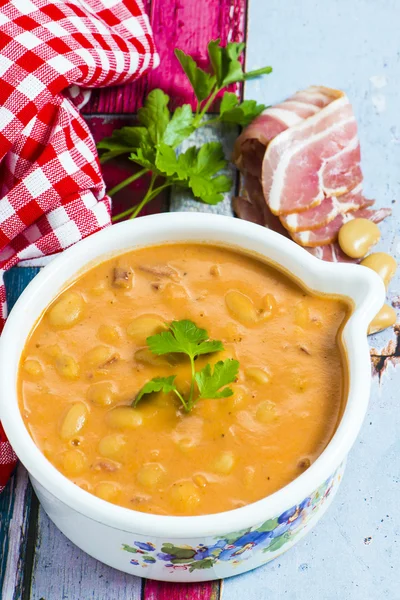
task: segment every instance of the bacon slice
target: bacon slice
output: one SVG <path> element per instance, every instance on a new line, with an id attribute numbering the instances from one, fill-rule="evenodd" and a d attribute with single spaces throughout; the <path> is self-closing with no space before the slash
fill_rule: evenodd
<path id="1" fill-rule="evenodd" d="M 319 246 L 312 248 L 307 248 L 305 249 L 318 258 L 330 262 L 339 262 L 358 263 L 362 259 L 353 259 L 347 256 L 341 249 L 338 243 L 323 246 Z"/>
<path id="2" fill-rule="evenodd" d="M 233 198 L 233 210 L 239 218 L 267 227 L 288 238 L 288 233 L 281 223 L 278 217 L 277 217 L 270 212 L 265 202 L 260 181 L 259 179 L 251 175 L 247 174 L 244 180 L 244 187 L 241 191 L 241 195 Z"/>
<path id="3" fill-rule="evenodd" d="M 234 211 L 241 217 L 273 229 L 287 236 L 325 260 L 338 261 L 348 260 L 336 244 L 339 229 L 347 220 L 357 217 L 363 217 L 378 222 L 390 214 L 390 209 L 367 210 L 375 201 L 366 199 L 362 193 L 362 175 L 360 165 L 360 148 L 357 133 L 357 126 L 349 100 L 343 92 L 323 87 L 312 86 L 295 94 L 287 100 L 267 109 L 246 128 L 236 141 L 233 158 L 243 175 L 246 192 L 234 200 Z"/>
<path id="4" fill-rule="evenodd" d="M 352 169 L 348 171 L 341 169 L 342 176 L 335 179 L 332 175 L 330 167 L 325 178 L 325 167 L 337 154 L 348 153 L 347 148 L 357 134 L 357 125 L 347 98 L 343 95 L 313 116 L 297 125 L 284 131 L 270 142 L 265 153 L 262 166 L 262 183 L 264 195 L 272 212 L 277 215 L 281 215 L 304 211 L 320 204 L 327 195 L 340 195 L 349 191 L 361 182 L 361 171 L 352 165 Z M 358 154 L 359 165 L 359 145 L 355 151 L 352 147 L 352 152 Z"/>
<path id="5" fill-rule="evenodd" d="M 332 221 L 326 225 L 318 229 L 310 230 L 292 234 L 292 239 L 297 243 L 303 246 L 310 247 L 329 245 L 337 241 L 338 234 L 339 230 L 343 224 L 355 218 L 363 218 L 368 219 L 376 223 L 378 223 L 391 214 L 391 209 L 383 208 L 376 210 L 363 209 L 361 209 L 344 214 L 340 214 Z"/>
<path id="6" fill-rule="evenodd" d="M 325 198 L 321 204 L 306 211 L 299 213 L 293 213 L 281 216 L 280 219 L 284 227 L 291 233 L 299 232 L 321 228 L 333 220 L 340 214 L 344 214 L 351 211 L 374 205 L 374 200 L 368 200 L 362 195 L 361 184 L 348 193 L 338 197 L 332 196 Z"/>

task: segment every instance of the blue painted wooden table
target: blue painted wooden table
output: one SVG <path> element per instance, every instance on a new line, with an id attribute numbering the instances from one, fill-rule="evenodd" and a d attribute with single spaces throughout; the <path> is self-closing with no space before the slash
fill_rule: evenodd
<path id="1" fill-rule="evenodd" d="M 0 540 L 2 544 L 0 559 L 0 600 L 104 600 L 122 600 L 192 598 L 232 600 L 263 600 L 284 598 L 288 600 L 399 600 L 400 524 L 398 505 L 400 489 L 400 413 L 399 409 L 400 363 L 399 326 L 391 329 L 370 338 L 373 370 L 373 384 L 369 411 L 360 436 L 350 455 L 343 484 L 333 505 L 316 529 L 290 552 L 258 570 L 197 591 L 196 596 L 187 588 L 144 587 L 139 579 L 117 572 L 84 555 L 58 532 L 38 506 L 21 466 L 0 500 Z M 393 216 L 382 224 L 382 240 L 379 247 L 400 259 L 399 209 L 400 189 L 400 58 L 398 40 L 400 5 L 394 0 L 332 0 L 328 2 L 321 0 L 251 0 L 248 9 L 246 66 L 248 70 L 272 63 L 275 73 L 261 82 L 249 82 L 244 91 L 245 97 L 272 104 L 288 96 L 296 89 L 315 83 L 345 89 L 352 101 L 359 125 L 366 195 L 377 199 L 377 205 L 393 207 Z M 16 269 L 8 275 L 8 289 L 12 303 L 35 273 L 33 269 Z M 169 200 L 169 210 L 198 210 L 199 206 L 181 195 L 173 194 Z M 227 148 L 231 147 L 236 131 L 204 131 L 198 141 L 223 135 Z M 396 308 L 400 306 L 400 276 L 398 272 L 389 289 L 389 300 Z M 231 215 L 230 198 L 217 209 Z"/>

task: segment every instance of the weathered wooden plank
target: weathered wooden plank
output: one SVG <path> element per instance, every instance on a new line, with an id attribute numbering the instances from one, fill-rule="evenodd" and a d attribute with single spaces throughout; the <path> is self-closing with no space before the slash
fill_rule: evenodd
<path id="1" fill-rule="evenodd" d="M 80 550 L 57 529 L 40 507 L 38 522 L 38 530 L 30 596 L 30 600 L 105 600 L 139 600 L 141 595 L 142 580 L 111 568 L 90 557 Z"/>
<path id="2" fill-rule="evenodd" d="M 30 577 L 30 565 L 27 561 L 28 533 L 31 519 L 36 517 L 35 511 L 31 512 L 32 489 L 29 483 L 27 474 L 24 468 L 19 464 L 17 471 L 4 491 L 0 496 L 0 542 L 1 546 L 0 559 L 0 597 L 4 600 L 18 600 L 23 597 L 23 594 Z"/>
<path id="3" fill-rule="evenodd" d="M 116 215 L 137 203 L 143 198 L 149 184 L 149 176 L 144 176 L 124 188 L 113 197 L 113 214 Z M 125 126 L 131 125 L 134 121 L 134 117 L 130 116 L 111 116 L 87 116 L 86 118 L 96 143 L 105 137 L 110 136 L 113 130 Z M 120 183 L 126 178 L 137 172 L 138 168 L 126 158 L 118 158 L 105 163 L 102 167 L 103 176 L 108 190 L 110 190 L 116 185 Z M 158 197 L 151 202 L 141 213 L 143 215 L 164 212 L 168 207 L 168 193 L 161 193 Z"/>
<path id="4" fill-rule="evenodd" d="M 36 518 L 36 509 L 31 512 L 32 500 L 32 491 L 28 481 L 27 474 L 23 467 L 19 466 L 16 472 L 0 497 L 0 542 L 1 546 L 0 557 L 0 598 L 6 600 L 19 600 L 22 596 L 26 584 L 29 580 L 29 574 L 30 564 L 26 562 L 28 545 L 28 533 L 31 520 Z M 24 271 L 14 269 L 5 276 L 9 308 L 11 308 L 27 284 L 37 273 L 37 269 L 24 269 Z"/>
<path id="5" fill-rule="evenodd" d="M 147 580 L 144 586 L 144 590 L 142 600 L 219 600 L 220 596 L 220 582 L 209 582 L 198 584 L 175 583 L 174 584 L 163 582 Z"/>
<path id="6" fill-rule="evenodd" d="M 193 104 L 194 98 L 189 85 L 174 55 L 174 49 L 178 47 L 195 56 L 200 63 L 204 63 L 206 59 L 206 45 L 212 39 L 221 38 L 223 43 L 230 41 L 242 41 L 244 36 L 246 0 L 198 0 L 191 2 L 176 0 L 152 0 L 150 17 L 161 62 L 158 68 L 136 82 L 130 85 L 93 91 L 91 100 L 85 109 L 87 114 L 102 113 L 135 113 L 142 104 L 143 98 L 150 90 L 159 87 L 171 96 L 173 107 L 189 101 Z"/>
<path id="7" fill-rule="evenodd" d="M 170 203 L 170 211 L 204 212 L 229 216 L 233 215 L 231 204 L 232 195 L 235 194 L 237 174 L 231 163 L 224 173 L 232 178 L 232 190 L 224 195 L 224 200 L 220 203 L 216 205 L 210 205 L 197 201 L 185 191 L 177 189 L 171 190 Z M 207 142 L 214 141 L 221 141 L 224 149 L 225 155 L 228 159 L 232 153 L 234 141 L 237 137 L 238 131 L 235 126 L 222 124 L 217 126 L 214 125 L 206 126 L 197 131 L 187 140 L 182 144 L 182 151 L 193 145 L 200 146 Z"/>

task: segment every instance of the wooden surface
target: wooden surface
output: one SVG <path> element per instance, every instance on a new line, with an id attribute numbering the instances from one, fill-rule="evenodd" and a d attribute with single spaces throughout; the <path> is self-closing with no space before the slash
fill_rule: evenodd
<path id="1" fill-rule="evenodd" d="M 399 369 L 400 355 L 399 330 L 392 329 L 371 338 L 374 378 L 369 412 L 358 440 L 350 454 L 343 484 L 333 505 L 316 529 L 293 549 L 268 565 L 253 572 L 218 583 L 191 585 L 173 585 L 141 580 L 106 567 L 81 552 L 57 530 L 38 506 L 22 466 L 0 498 L 0 600 L 281 600 L 400 600 L 398 568 L 400 561 L 399 516 L 400 452 Z M 300 3 L 293 0 L 250 0 L 248 11 L 246 68 L 253 69 L 270 63 L 275 73 L 262 81 L 248 82 L 244 95 L 270 105 L 311 82 L 344 88 L 351 98 L 359 123 L 366 193 L 383 206 L 392 205 L 394 216 L 383 224 L 381 247 L 400 259 L 399 209 L 400 187 L 400 113 L 398 106 L 400 87 L 398 36 L 400 21 L 399 5 L 393 1 L 373 0 L 304 0 Z M 145 80 L 126 88 L 96 92 L 89 107 L 91 128 L 98 139 L 119 123 L 129 121 L 150 87 L 161 86 L 174 96 L 176 102 L 189 99 L 180 75 L 174 76 L 172 50 L 175 45 L 203 56 L 207 40 L 220 36 L 225 40 L 244 38 L 245 3 L 241 0 L 163 0 L 152 0 L 152 20 L 161 54 L 161 66 Z M 150 210 L 207 210 L 183 195 L 175 193 L 158 201 Z M 6 277 L 11 304 L 35 273 L 34 269 L 16 269 Z M 201 132 L 197 142 L 222 137 L 228 150 L 237 132 L 227 129 L 217 131 L 210 128 Z M 130 165 L 118 163 L 107 167 L 105 177 L 110 187 L 120 180 Z M 138 183 L 117 196 L 116 201 L 121 204 L 139 198 L 144 185 Z M 389 296 L 395 307 L 400 308 L 400 272 L 391 285 Z M 228 196 L 218 210 L 230 215 L 230 200 Z"/>

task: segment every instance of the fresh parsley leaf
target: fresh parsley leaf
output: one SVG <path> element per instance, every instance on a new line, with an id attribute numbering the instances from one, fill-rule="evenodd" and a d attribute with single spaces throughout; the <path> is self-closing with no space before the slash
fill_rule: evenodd
<path id="1" fill-rule="evenodd" d="M 177 156 L 175 150 L 171 147 L 166 144 L 162 143 L 159 145 L 155 161 L 156 166 L 159 171 L 169 177 L 176 175 L 181 179 L 185 179 L 185 175 L 179 171 L 179 165 Z"/>
<path id="2" fill-rule="evenodd" d="M 239 101 L 236 94 L 231 92 L 225 92 L 222 98 L 220 106 L 220 115 L 222 115 L 227 112 L 228 112 L 234 108 L 239 104 Z"/>
<path id="3" fill-rule="evenodd" d="M 178 168 L 177 173 L 182 179 L 185 178 L 187 173 L 196 166 L 197 158 L 199 150 L 194 146 L 190 146 L 186 151 L 179 154 L 178 163 Z"/>
<path id="4" fill-rule="evenodd" d="M 227 192 L 231 189 L 232 183 L 231 179 L 225 175 L 213 176 L 227 166 L 222 146 L 219 142 L 210 142 L 203 145 L 198 152 L 195 163 L 187 169 L 187 184 L 195 196 L 204 202 L 211 205 L 215 205 L 223 199 L 223 193 Z"/>
<path id="5" fill-rule="evenodd" d="M 208 45 L 208 53 L 216 77 L 218 89 L 222 89 L 232 83 L 243 81 L 244 77 L 242 65 L 238 59 L 244 49 L 245 45 L 244 43 L 229 42 L 225 47 L 220 46 L 220 39 L 211 41 Z"/>
<path id="6" fill-rule="evenodd" d="M 156 148 L 147 145 L 140 148 L 138 148 L 130 154 L 129 159 L 134 162 L 150 170 L 154 170 L 154 165 L 156 158 Z"/>
<path id="7" fill-rule="evenodd" d="M 232 183 L 229 177 L 218 172 L 227 166 L 221 144 L 215 142 L 206 144 L 201 148 L 192 147 L 182 153 L 176 153 L 175 149 L 196 130 L 210 122 L 204 117 L 221 90 L 228 85 L 270 73 L 272 67 L 263 67 L 244 74 L 240 58 L 245 46 L 241 43 L 230 42 L 223 48 L 218 38 L 207 45 L 210 62 L 210 72 L 199 67 L 194 58 L 177 49 L 175 54 L 192 86 L 197 100 L 197 105 L 194 116 L 189 105 L 177 108 L 172 115 L 168 108 L 169 96 L 159 89 L 152 90 L 145 100 L 144 105 L 138 112 L 139 125 L 115 130 L 111 136 L 99 142 L 98 147 L 102 154 L 99 161 L 104 162 L 124 154 L 143 168 L 113 187 L 108 193 L 112 196 L 150 171 L 149 186 L 143 198 L 136 205 L 112 219 L 119 220 L 124 217 L 135 218 L 148 203 L 162 190 L 172 185 L 191 190 L 195 197 L 209 204 L 216 204 L 223 200 L 223 194 L 231 189 Z M 234 94 L 228 93 L 223 96 L 219 115 L 211 119 L 211 123 L 222 122 L 247 126 L 265 107 L 253 101 L 239 102 Z M 160 182 L 159 175 L 166 180 Z"/>
<path id="8" fill-rule="evenodd" d="M 194 130 L 193 123 L 193 116 L 191 106 L 187 104 L 176 109 L 172 117 L 165 130 L 162 138 L 162 142 L 170 147 L 175 148 L 181 144 L 183 140 L 190 136 Z"/>
<path id="9" fill-rule="evenodd" d="M 190 412 L 197 401 L 201 398 L 223 398 L 233 395 L 232 390 L 226 386 L 234 381 L 237 376 L 239 365 L 238 361 L 232 359 L 216 362 L 213 372 L 209 364 L 196 374 L 195 365 L 195 358 L 201 355 L 222 351 L 224 347 L 220 341 L 209 340 L 207 331 L 198 327 L 191 320 L 171 321 L 168 331 L 147 338 L 148 347 L 154 354 L 159 355 L 170 353 L 178 353 L 185 354 L 190 358 L 191 372 L 191 380 L 190 391 L 186 400 L 175 385 L 176 376 L 154 378 L 143 386 L 137 395 L 132 405 L 135 407 L 145 394 L 162 391 L 166 393 L 173 392 L 180 400 L 186 412 Z M 196 382 L 199 393 L 196 399 L 194 396 Z"/>
<path id="10" fill-rule="evenodd" d="M 201 102 L 209 96 L 215 84 L 216 80 L 215 76 L 210 74 L 198 67 L 198 66 L 192 57 L 179 49 L 175 49 L 175 54 L 191 84 L 196 97 L 199 102 Z"/>
<path id="11" fill-rule="evenodd" d="M 223 148 L 220 142 L 208 142 L 201 147 L 198 153 L 195 167 L 195 172 L 200 175 L 211 176 L 227 166 L 227 162 L 225 159 Z"/>
<path id="12" fill-rule="evenodd" d="M 239 102 L 236 95 L 227 91 L 223 97 L 220 107 L 220 121 L 230 123 L 246 126 L 252 122 L 255 118 L 265 110 L 266 106 L 262 104 L 257 104 L 257 102 L 253 100 L 246 100 L 239 104 Z"/>
<path id="13" fill-rule="evenodd" d="M 177 376 L 173 375 L 169 377 L 159 377 L 154 378 L 145 384 L 138 393 L 132 405 L 134 407 L 138 406 L 137 405 L 143 397 L 148 394 L 161 391 L 167 393 L 177 390 L 174 381 Z"/>
<path id="14" fill-rule="evenodd" d="M 199 398 L 206 399 L 212 399 L 225 398 L 230 396 L 234 393 L 230 387 L 224 387 L 235 381 L 238 374 L 239 366 L 239 361 L 232 359 L 226 359 L 228 360 L 216 362 L 213 373 L 209 364 L 208 364 L 199 372 L 195 373 L 195 378 L 200 394 Z"/>
<path id="15" fill-rule="evenodd" d="M 232 185 L 232 181 L 228 176 L 222 175 L 210 179 L 206 176 L 198 175 L 194 174 L 189 178 L 188 183 L 189 188 L 191 189 L 195 197 L 210 205 L 215 205 L 223 200 L 223 194 L 231 189 Z"/>
<path id="16" fill-rule="evenodd" d="M 227 166 L 223 151 L 222 146 L 219 142 L 210 142 L 205 144 L 199 149 L 191 147 L 177 157 L 174 150 L 164 144 L 160 144 L 156 159 L 156 165 L 159 171 L 172 178 L 174 183 L 182 187 L 187 187 L 192 190 L 194 196 L 209 204 L 215 204 L 219 202 L 223 199 L 223 193 L 229 191 L 232 185 L 231 179 L 225 175 L 213 176 Z"/>
<path id="17" fill-rule="evenodd" d="M 151 140 L 155 144 L 161 142 L 167 127 L 170 121 L 170 113 L 168 108 L 169 96 L 159 89 L 153 89 L 145 99 L 144 106 L 138 110 L 138 117 L 139 121 L 147 130 Z"/>
<path id="18" fill-rule="evenodd" d="M 123 154 L 132 152 L 134 150 L 144 144 L 146 145 L 151 143 L 147 128 L 138 126 L 132 127 L 124 127 L 113 131 L 111 136 L 104 138 L 96 145 L 99 150 L 106 150 L 101 155 L 100 161 L 102 164 L 111 159 Z"/>
<path id="19" fill-rule="evenodd" d="M 186 354 L 192 359 L 202 354 L 206 354 L 223 350 L 223 346 L 221 342 L 208 340 L 208 335 L 206 330 L 198 328 L 191 320 L 182 320 L 180 321 L 173 321 L 170 325 L 170 330 L 147 338 L 147 343 L 151 351 L 155 354 L 160 355 L 168 353 L 182 353 Z"/>

